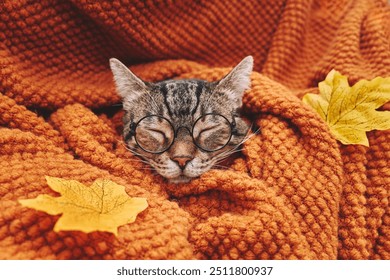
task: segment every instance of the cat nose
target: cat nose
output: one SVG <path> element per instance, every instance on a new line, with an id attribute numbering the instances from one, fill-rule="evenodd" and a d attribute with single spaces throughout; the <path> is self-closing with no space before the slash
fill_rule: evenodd
<path id="1" fill-rule="evenodd" d="M 184 156 L 179 156 L 181 157 L 176 157 L 172 158 L 172 160 L 178 163 L 178 164 L 181 169 L 185 169 L 184 168 L 188 162 L 192 160 L 193 158 L 194 157 Z"/>

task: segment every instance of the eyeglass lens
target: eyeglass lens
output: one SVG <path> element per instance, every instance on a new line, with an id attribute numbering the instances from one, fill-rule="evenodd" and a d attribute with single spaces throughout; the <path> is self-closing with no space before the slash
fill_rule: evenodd
<path id="1" fill-rule="evenodd" d="M 139 146 L 147 152 L 156 153 L 162 152 L 166 150 L 170 147 L 174 140 L 174 131 L 172 126 L 169 121 L 163 118 L 156 116 L 151 116 L 142 119 L 138 124 L 136 128 L 135 133 L 136 140 Z"/>
<path id="2" fill-rule="evenodd" d="M 215 151 L 220 149 L 224 147 L 229 141 L 231 137 L 231 128 L 230 124 L 227 119 L 220 115 L 215 115 L 209 114 L 204 116 L 197 120 L 193 127 L 193 137 L 198 147 L 204 150 L 209 151 Z"/>

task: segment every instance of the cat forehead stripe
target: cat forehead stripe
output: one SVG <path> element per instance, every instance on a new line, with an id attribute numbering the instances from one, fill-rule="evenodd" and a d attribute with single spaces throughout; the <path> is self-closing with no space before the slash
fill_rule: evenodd
<path id="1" fill-rule="evenodd" d="M 171 116 L 180 117 L 187 116 L 193 114 L 196 110 L 199 104 L 199 98 L 204 86 L 204 81 L 186 81 L 171 81 L 165 82 L 161 84 L 161 90 L 164 96 L 166 106 L 170 115 Z"/>

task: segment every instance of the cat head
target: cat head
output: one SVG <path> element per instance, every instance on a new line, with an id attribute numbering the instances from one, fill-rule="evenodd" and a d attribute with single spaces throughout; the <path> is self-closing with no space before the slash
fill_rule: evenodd
<path id="1" fill-rule="evenodd" d="M 215 82 L 194 79 L 170 80 L 155 83 L 145 82 L 131 72 L 128 68 L 115 58 L 110 59 L 110 66 L 113 73 L 117 91 L 123 100 L 124 116 L 124 130 L 123 135 L 127 146 L 133 153 L 149 163 L 159 174 L 173 183 L 183 183 L 199 176 L 212 168 L 238 148 L 247 135 L 249 128 L 248 124 L 239 115 L 242 104 L 242 96 L 244 91 L 250 87 L 250 76 L 253 65 L 253 58 L 249 55 L 239 63 L 232 71 L 219 81 Z"/>

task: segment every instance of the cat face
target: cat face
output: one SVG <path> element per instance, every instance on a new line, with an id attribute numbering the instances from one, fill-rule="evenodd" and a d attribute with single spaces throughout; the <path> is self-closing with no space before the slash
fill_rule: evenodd
<path id="1" fill-rule="evenodd" d="M 183 183 L 200 176 L 232 153 L 245 138 L 249 129 L 248 125 L 240 118 L 238 114 L 242 104 L 242 94 L 250 85 L 250 75 L 254 60 L 249 56 L 241 62 L 226 76 L 220 81 L 211 83 L 206 81 L 193 79 L 179 80 L 169 80 L 156 83 L 145 82 L 136 76 L 124 65 L 116 59 L 109 59 L 118 94 L 123 98 L 124 118 L 124 138 L 127 146 L 133 153 L 149 163 L 160 175 L 166 178 L 172 183 Z"/>

